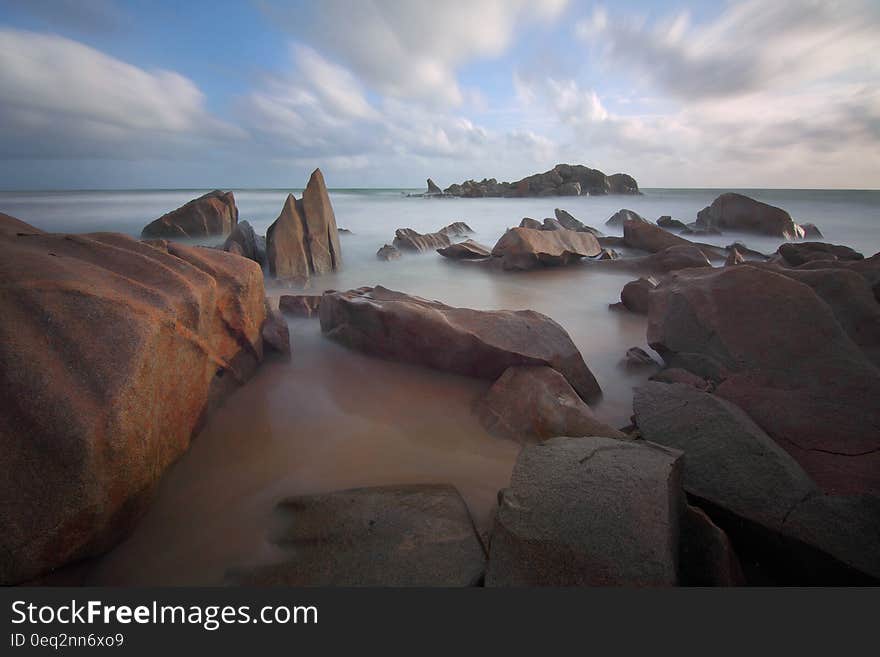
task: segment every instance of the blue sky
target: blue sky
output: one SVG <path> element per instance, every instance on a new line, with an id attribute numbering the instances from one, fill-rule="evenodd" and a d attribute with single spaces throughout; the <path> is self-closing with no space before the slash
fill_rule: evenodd
<path id="1" fill-rule="evenodd" d="M 565 161 L 633 174 L 643 186 L 877 188 L 880 184 L 880 4 L 869 0 L 739 0 L 731 2 L 591 2 L 572 0 L 376 0 L 167 2 L 159 0 L 0 0 L 0 186 L 7 188 L 297 187 L 319 165 L 332 186 L 421 186 L 429 175 L 442 185 L 472 177 L 518 178 Z"/>

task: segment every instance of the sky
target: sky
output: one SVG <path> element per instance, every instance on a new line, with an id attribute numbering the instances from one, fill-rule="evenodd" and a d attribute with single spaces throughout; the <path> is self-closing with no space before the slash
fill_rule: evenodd
<path id="1" fill-rule="evenodd" d="M 330 187 L 423 187 L 428 176 L 444 186 L 470 178 L 517 179 L 565 162 L 634 175 L 642 187 L 819 188 L 877 189 L 880 185 L 880 6 L 876 0 L 749 0 L 702 2 L 542 0 L 327 0 L 312 2 L 271 0 L 0 0 L 0 189 L 301 188 L 314 167 L 321 167 Z"/>

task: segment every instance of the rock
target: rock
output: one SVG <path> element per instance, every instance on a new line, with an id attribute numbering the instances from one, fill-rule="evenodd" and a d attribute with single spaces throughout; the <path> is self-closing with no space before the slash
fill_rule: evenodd
<path id="1" fill-rule="evenodd" d="M 679 366 L 718 382 L 716 393 L 738 405 L 798 461 L 828 494 L 856 494 L 880 490 L 880 408 L 875 401 L 880 397 L 880 371 L 842 326 L 838 317 L 854 326 L 872 318 L 863 299 L 871 294 L 863 286 L 861 306 L 847 304 L 850 293 L 836 294 L 830 284 L 812 281 L 837 307 L 836 312 L 812 287 L 781 274 L 749 263 L 729 268 L 681 271 L 671 275 L 652 295 L 648 327 L 648 344 L 673 367 Z M 854 336 L 870 348 L 877 330 L 857 331 L 851 326 Z"/>
<path id="2" fill-rule="evenodd" d="M 260 249 L 257 237 L 249 222 L 244 220 L 237 223 L 224 244 L 224 250 L 231 252 L 236 252 L 237 254 L 255 261 L 262 266 L 266 265 L 265 256 L 265 249 Z M 236 251 L 232 251 L 235 246 L 239 247 Z"/>
<path id="3" fill-rule="evenodd" d="M 557 188 L 556 193 L 561 196 L 577 196 L 581 195 L 581 188 L 580 183 L 576 182 L 568 182 L 562 184 Z"/>
<path id="4" fill-rule="evenodd" d="M 238 212 L 233 193 L 214 190 L 160 217 L 143 228 L 141 239 L 154 239 L 158 238 L 177 239 L 194 238 L 215 235 L 224 235 L 230 233 L 238 221 Z"/>
<path id="5" fill-rule="evenodd" d="M 305 221 L 302 216 L 304 210 L 301 201 L 297 201 L 292 194 L 288 194 L 280 214 L 267 231 L 267 257 L 270 273 L 276 278 L 304 286 L 309 281 L 311 268 L 309 263 L 308 246 L 305 235 Z"/>
<path id="6" fill-rule="evenodd" d="M 697 236 L 717 236 L 722 234 L 721 230 L 715 227 L 709 226 L 710 227 L 702 226 L 696 222 L 691 222 L 693 223 L 686 224 L 684 229 L 681 232 L 682 235 Z"/>
<path id="7" fill-rule="evenodd" d="M 714 389 L 714 384 L 706 379 L 680 368 L 666 368 L 651 376 L 649 380 L 667 383 L 680 383 L 691 386 L 701 391 L 710 392 Z"/>
<path id="8" fill-rule="evenodd" d="M 788 265 L 797 266 L 816 260 L 826 260 L 835 261 L 839 260 L 852 261 L 863 260 L 865 256 L 846 246 L 815 242 L 804 242 L 796 244 L 787 243 L 780 246 L 777 252 Z"/>
<path id="9" fill-rule="evenodd" d="M 310 318 L 317 316 L 321 300 L 323 295 L 281 295 L 279 299 L 279 309 L 282 313 L 293 316 Z"/>
<path id="10" fill-rule="evenodd" d="M 638 217 L 625 219 L 622 224 L 624 241 L 629 247 L 655 253 L 671 247 L 680 246 L 694 247 L 693 243 L 688 240 L 684 239 Z"/>
<path id="11" fill-rule="evenodd" d="M 143 513 L 162 474 L 188 447 L 191 439 L 223 397 L 251 377 L 263 355 L 261 329 L 265 316 L 263 276 L 257 263 L 214 249 L 192 247 L 160 240 L 147 244 L 116 233 L 48 234 L 3 214 L 0 218 L 0 310 L 5 318 L 0 327 L 0 500 L 0 584 L 23 582 L 69 563 L 104 553 L 126 536 Z"/>
<path id="12" fill-rule="evenodd" d="M 447 258 L 459 260 L 465 259 L 466 260 L 483 259 L 491 257 L 492 254 L 490 249 L 470 239 L 463 242 L 456 243 L 444 248 L 438 249 L 437 252 Z"/>
<path id="13" fill-rule="evenodd" d="M 668 230 L 672 229 L 677 230 L 684 230 L 688 228 L 687 225 L 679 220 L 674 219 L 670 216 L 666 215 L 657 219 L 657 225 Z"/>
<path id="14" fill-rule="evenodd" d="M 510 488 L 503 490 L 492 536 L 486 578 L 486 586 L 670 586 L 678 583 L 677 570 L 680 519 L 685 503 L 680 481 L 681 465 L 680 452 L 644 442 L 592 437 L 584 438 L 557 438 L 522 449 L 513 471 Z"/>
<path id="15" fill-rule="evenodd" d="M 660 272 L 671 272 L 683 269 L 694 268 L 711 268 L 711 264 L 703 250 L 694 245 L 683 245 L 679 246 L 672 246 L 646 257 L 646 263 L 649 269 Z"/>
<path id="16" fill-rule="evenodd" d="M 482 424 L 490 433 L 522 442 L 533 442 L 559 436 L 602 436 L 625 439 L 627 435 L 598 421 L 590 409 L 577 394 L 562 374 L 554 369 L 544 366 L 515 366 L 507 369 L 482 397 L 475 403 L 475 410 Z"/>
<path id="17" fill-rule="evenodd" d="M 438 231 L 444 233 L 450 237 L 456 237 L 468 235 L 474 232 L 465 222 L 458 221 L 450 224 Z"/>
<path id="18" fill-rule="evenodd" d="M 627 365 L 642 367 L 648 366 L 657 367 L 658 363 L 644 350 L 639 347 L 631 347 L 626 352 L 626 361 Z"/>
<path id="19" fill-rule="evenodd" d="M 435 233 L 421 234 L 414 230 L 407 228 L 397 229 L 393 243 L 394 247 L 402 251 L 428 252 L 449 246 L 451 242 L 448 234 L 442 230 Z"/>
<path id="20" fill-rule="evenodd" d="M 452 307 L 376 286 L 347 292 L 325 293 L 319 311 L 322 331 L 329 337 L 345 345 L 376 356 L 417 364 L 472 377 L 495 380 L 509 367 L 519 365 L 546 365 L 559 371 L 583 399 L 588 402 L 600 394 L 600 387 L 566 332 L 550 318 L 533 311 L 482 311 Z"/>
<path id="21" fill-rule="evenodd" d="M 291 354 L 289 329 L 283 316 L 279 310 L 269 308 L 267 311 L 267 317 L 261 329 L 261 333 L 264 344 L 271 348 L 289 361 Z"/>
<path id="22" fill-rule="evenodd" d="M 626 220 L 639 221 L 649 223 L 636 212 L 626 209 L 621 209 L 609 218 L 604 224 L 608 226 L 622 226 Z"/>
<path id="23" fill-rule="evenodd" d="M 743 263 L 745 259 L 742 253 L 735 247 L 730 247 L 728 255 L 725 261 L 725 266 L 731 266 Z"/>
<path id="24" fill-rule="evenodd" d="M 593 257 L 599 255 L 601 250 L 596 238 L 591 233 L 577 232 L 563 229 L 554 231 L 540 231 L 527 228 L 511 228 L 501 237 L 492 250 L 492 256 L 500 258 L 503 269 L 531 269 L 541 266 L 551 266 L 568 264 L 584 257 Z"/>
<path id="25" fill-rule="evenodd" d="M 479 585 L 485 566 L 485 554 L 464 501 L 453 486 L 435 484 L 417 484 L 354 489 L 326 494 L 289 498 L 278 506 L 291 520 L 278 538 L 278 542 L 293 553 L 288 561 L 233 574 L 232 578 L 237 584 L 255 586 L 310 587 L 314 586 L 419 587 L 431 586 L 454 587 Z"/>
<path id="26" fill-rule="evenodd" d="M 521 220 L 519 227 L 532 229 L 537 230 L 543 230 L 543 224 L 537 220 L 530 218 L 526 217 Z"/>
<path id="27" fill-rule="evenodd" d="M 566 230 L 559 222 L 552 218 L 545 218 L 542 225 L 542 230 L 551 231 L 562 230 Z"/>
<path id="28" fill-rule="evenodd" d="M 739 408 L 722 399 L 681 384 L 650 383 L 636 391 L 634 402 L 635 420 L 643 437 L 684 451 L 684 487 L 690 496 L 712 509 L 725 524 L 735 544 L 740 544 L 750 560 L 772 565 L 771 573 L 783 581 L 797 584 L 858 582 L 878 578 L 880 562 L 880 502 L 873 496 L 838 497 L 822 495 L 801 467 L 768 436 Z"/>
<path id="29" fill-rule="evenodd" d="M 688 505 L 681 525 L 680 563 L 682 584 L 689 586 L 740 586 L 746 583 L 743 571 L 729 538 L 725 532 L 714 524 L 707 514 L 697 507 Z"/>
<path id="30" fill-rule="evenodd" d="M 442 190 L 436 185 L 432 179 L 428 178 L 427 181 L 427 194 L 443 194 Z"/>
<path id="31" fill-rule="evenodd" d="M 627 174 L 620 173 L 608 175 L 608 179 L 610 186 L 610 193 L 615 194 L 627 194 L 636 195 L 640 194 L 639 188 L 637 183 L 633 177 Z"/>
<path id="32" fill-rule="evenodd" d="M 809 223 L 799 224 L 804 233 L 804 239 L 823 239 L 824 237 L 821 232 L 815 224 Z"/>
<path id="33" fill-rule="evenodd" d="M 801 239 L 804 235 L 803 229 L 795 223 L 788 213 L 780 208 L 761 202 L 737 193 L 726 193 L 717 197 L 712 204 L 699 212 L 696 223 L 705 229 L 715 228 L 720 230 L 727 229 L 781 237 L 790 240 Z"/>
<path id="34" fill-rule="evenodd" d="M 602 248 L 600 254 L 595 258 L 598 260 L 612 260 L 616 259 L 620 257 L 618 253 L 614 249 Z"/>
<path id="35" fill-rule="evenodd" d="M 386 244 L 378 250 L 376 255 L 378 259 L 388 261 L 401 258 L 401 251 L 392 245 Z"/>
<path id="36" fill-rule="evenodd" d="M 318 274 L 328 273 L 337 269 L 341 264 L 341 251 L 335 217 L 321 169 L 315 169 L 311 175 L 302 196 L 302 207 L 306 228 L 307 248 L 311 273 Z"/>
<path id="37" fill-rule="evenodd" d="M 340 236 L 350 235 L 354 234 L 350 230 L 343 228 L 339 227 L 338 226 L 337 231 Z"/>
<path id="38" fill-rule="evenodd" d="M 555 208 L 554 212 L 557 222 L 564 228 L 581 232 L 588 232 L 597 237 L 602 237 L 603 235 L 600 231 L 584 224 L 578 220 L 566 211 L 558 208 Z M 521 226 L 522 227 L 534 227 L 532 226 Z"/>
<path id="39" fill-rule="evenodd" d="M 633 281 L 628 282 L 621 291 L 620 299 L 622 304 L 630 311 L 640 314 L 647 314 L 649 307 L 649 295 L 658 285 L 657 281 L 652 277 L 643 277 Z"/>

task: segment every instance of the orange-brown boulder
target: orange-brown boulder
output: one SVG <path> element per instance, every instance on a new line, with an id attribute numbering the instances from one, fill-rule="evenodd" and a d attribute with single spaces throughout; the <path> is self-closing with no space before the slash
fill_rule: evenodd
<path id="1" fill-rule="evenodd" d="M 599 255 L 602 250 L 595 236 L 588 232 L 579 232 L 565 229 L 553 230 L 540 230 L 519 227 L 509 229 L 498 241 L 491 252 L 493 256 L 500 259 L 502 267 L 509 270 L 527 270 L 542 266 L 565 265 L 585 257 L 594 257 Z"/>
<path id="2" fill-rule="evenodd" d="M 233 193 L 214 190 L 164 215 L 145 226 L 142 232 L 142 238 L 146 239 L 155 238 L 180 239 L 229 234 L 238 222 L 238 212 Z"/>
<path id="3" fill-rule="evenodd" d="M 223 396 L 247 380 L 263 356 L 261 329 L 266 315 L 262 272 L 256 262 L 214 249 L 189 247 L 160 240 L 150 244 L 112 233 L 70 235 L 45 233 L 2 214 L 0 218 L 0 355 L 0 445 L 3 455 L 0 479 L 0 583 L 9 584 L 25 581 L 76 560 L 101 554 L 125 536 L 144 510 L 161 475 L 188 447 L 191 439 Z"/>

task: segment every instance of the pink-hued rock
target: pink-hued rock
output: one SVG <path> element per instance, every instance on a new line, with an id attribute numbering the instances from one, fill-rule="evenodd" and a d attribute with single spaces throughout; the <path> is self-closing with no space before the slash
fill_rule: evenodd
<path id="1" fill-rule="evenodd" d="M 228 234 L 232 231 L 238 221 L 238 212 L 233 193 L 214 190 L 164 215 L 145 226 L 142 232 L 142 238 L 147 239 L 165 238 L 170 239 L 179 239 Z"/>
<path id="2" fill-rule="evenodd" d="M 598 256 L 602 251 L 595 236 L 588 232 L 580 232 L 563 229 L 549 231 L 518 227 L 509 229 L 497 242 L 492 251 L 493 257 L 500 258 L 503 269 L 531 269 L 542 266 L 552 266 L 568 264 L 582 258 Z"/>

